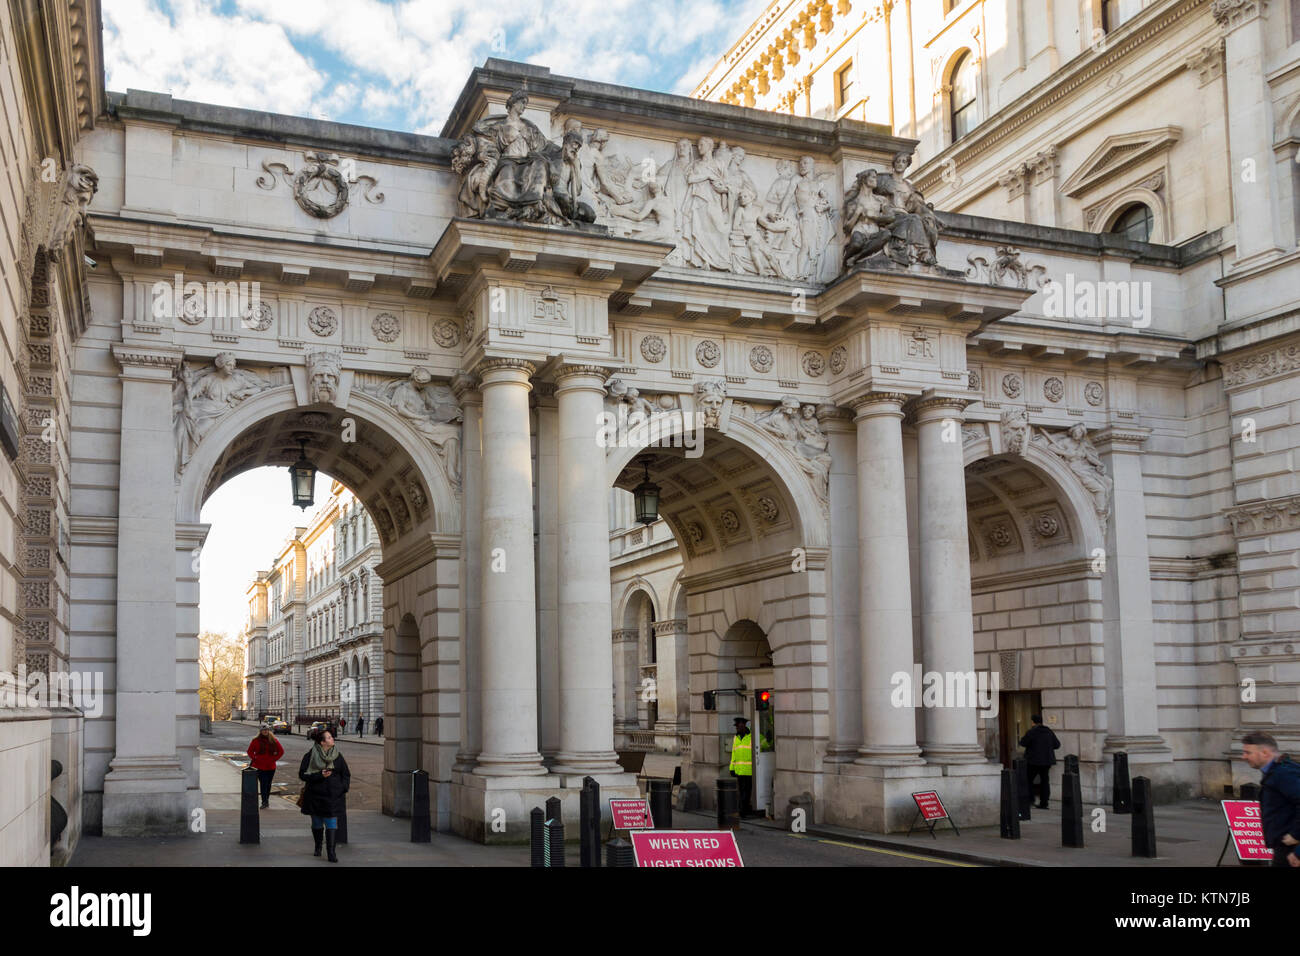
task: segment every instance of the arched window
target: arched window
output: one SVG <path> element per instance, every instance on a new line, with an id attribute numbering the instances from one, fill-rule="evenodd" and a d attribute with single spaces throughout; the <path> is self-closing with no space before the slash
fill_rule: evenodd
<path id="1" fill-rule="evenodd" d="M 1111 233 L 1121 235 L 1130 240 L 1149 243 L 1153 225 L 1153 216 L 1149 207 L 1141 203 L 1135 203 L 1124 208 L 1115 219 L 1110 229 Z"/>
<path id="2" fill-rule="evenodd" d="M 1102 0 L 1101 9 L 1102 28 L 1105 33 L 1110 33 L 1119 27 L 1124 20 L 1120 0 Z"/>
<path id="3" fill-rule="evenodd" d="M 952 139 L 954 143 L 974 129 L 978 121 L 976 108 L 977 88 L 976 66 L 973 55 L 968 51 L 960 56 L 951 74 L 951 87 L 950 100 Z"/>

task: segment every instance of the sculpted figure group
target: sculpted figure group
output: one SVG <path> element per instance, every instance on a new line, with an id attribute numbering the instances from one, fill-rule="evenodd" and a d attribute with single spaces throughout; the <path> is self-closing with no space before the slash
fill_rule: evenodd
<path id="1" fill-rule="evenodd" d="M 936 248 L 940 227 L 932 205 L 926 202 L 922 193 L 903 174 L 912 159 L 908 153 L 899 153 L 894 157 L 892 174 L 870 169 L 860 172 L 845 196 L 843 215 L 843 228 L 846 240 L 843 253 L 843 265 L 847 269 L 859 264 L 879 268 L 908 268 L 916 264 L 937 269 Z"/>

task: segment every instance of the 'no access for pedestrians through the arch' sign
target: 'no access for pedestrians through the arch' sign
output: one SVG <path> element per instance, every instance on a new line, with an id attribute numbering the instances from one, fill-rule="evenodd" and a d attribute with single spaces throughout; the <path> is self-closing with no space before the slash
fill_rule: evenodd
<path id="1" fill-rule="evenodd" d="M 664 831 L 634 831 L 630 835 L 637 867 L 742 867 L 743 863 L 732 831 Z"/>

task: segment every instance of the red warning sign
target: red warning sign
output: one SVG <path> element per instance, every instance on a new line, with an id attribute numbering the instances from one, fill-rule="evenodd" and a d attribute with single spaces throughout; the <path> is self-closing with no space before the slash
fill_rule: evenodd
<path id="1" fill-rule="evenodd" d="M 636 831 L 630 834 L 637 867 L 744 867 L 732 831 L 662 831 Z"/>
<path id="2" fill-rule="evenodd" d="M 1272 859 L 1273 851 L 1265 844 L 1259 802 L 1247 800 L 1222 800 L 1222 804 L 1233 845 L 1241 861 L 1267 861 Z"/>
<path id="3" fill-rule="evenodd" d="M 948 815 L 937 792 L 938 791 L 924 791 L 911 794 L 924 820 L 929 821 L 945 819 Z"/>
<path id="4" fill-rule="evenodd" d="M 613 828 L 617 830 L 640 830 L 653 828 L 653 823 L 647 801 L 642 799 L 610 798 L 609 803 Z"/>

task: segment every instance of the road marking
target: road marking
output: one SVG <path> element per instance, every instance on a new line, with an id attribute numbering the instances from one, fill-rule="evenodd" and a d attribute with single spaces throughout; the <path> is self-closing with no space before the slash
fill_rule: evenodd
<path id="1" fill-rule="evenodd" d="M 867 852 L 872 852 L 921 861 L 961 867 L 974 867 L 978 864 L 942 859 L 850 843 L 820 838 L 811 838 L 820 843 L 854 849 Z M 789 835 L 797 839 L 811 839 L 806 836 L 795 834 Z"/>

